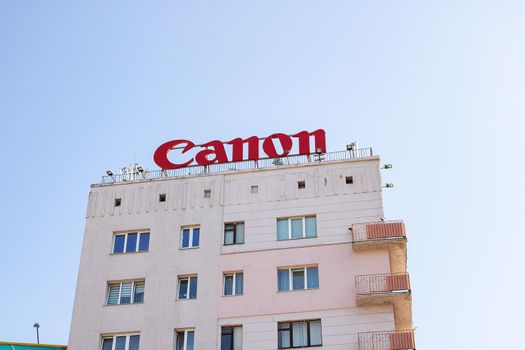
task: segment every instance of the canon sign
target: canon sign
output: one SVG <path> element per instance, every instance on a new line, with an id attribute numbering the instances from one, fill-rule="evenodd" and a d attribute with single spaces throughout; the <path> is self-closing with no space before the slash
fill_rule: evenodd
<path id="1" fill-rule="evenodd" d="M 181 139 L 167 142 L 158 147 L 154 154 L 154 161 L 161 169 L 176 169 L 185 167 L 195 162 L 200 165 L 208 165 L 216 163 L 221 163 L 234 162 L 246 160 L 256 160 L 260 159 L 260 141 L 262 141 L 262 151 L 270 158 L 275 158 L 287 156 L 291 151 L 295 140 L 297 143 L 299 155 L 308 155 L 317 151 L 324 153 L 326 152 L 326 143 L 325 132 L 322 128 L 313 132 L 303 131 L 297 133 L 293 135 L 288 135 L 281 133 L 276 133 L 264 138 L 260 138 L 253 136 L 245 139 L 237 138 L 227 142 L 223 142 L 218 140 L 214 140 L 201 145 L 197 145 L 190 141 Z M 174 163 L 168 159 L 168 154 L 173 150 L 178 148 L 183 156 L 189 151 L 199 146 L 200 149 L 194 158 L 189 158 L 185 161 L 181 163 Z M 228 159 L 226 145 L 231 146 L 231 159 Z M 311 136 L 314 140 L 314 147 L 312 152 L 310 145 Z M 244 149 L 247 144 L 248 155 L 245 158 Z M 280 152 L 277 150 L 276 141 L 280 144 Z"/>

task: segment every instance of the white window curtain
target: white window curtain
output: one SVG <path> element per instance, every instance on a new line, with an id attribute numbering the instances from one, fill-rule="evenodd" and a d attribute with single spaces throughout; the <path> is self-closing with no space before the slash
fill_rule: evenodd
<path id="1" fill-rule="evenodd" d="M 239 223 L 237 224 L 236 225 L 236 242 L 237 244 L 241 244 L 244 243 L 244 223 Z"/>
<path id="2" fill-rule="evenodd" d="M 308 339 L 307 322 L 295 322 L 292 324 L 293 330 L 293 346 L 296 347 L 303 346 L 307 346 L 308 344 Z"/>
<path id="3" fill-rule="evenodd" d="M 310 321 L 310 345 L 322 345 L 322 343 L 321 320 L 316 320 L 318 321 Z"/>
<path id="4" fill-rule="evenodd" d="M 242 350 L 243 336 L 242 327 L 234 327 L 234 331 L 233 338 L 234 338 L 233 345 L 233 350 Z"/>

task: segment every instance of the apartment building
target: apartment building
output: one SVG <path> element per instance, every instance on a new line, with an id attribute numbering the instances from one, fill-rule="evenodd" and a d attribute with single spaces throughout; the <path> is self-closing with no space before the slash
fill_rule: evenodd
<path id="1" fill-rule="evenodd" d="M 411 291 L 407 268 L 405 227 L 402 221 L 384 220 L 380 159 L 367 148 L 322 154 L 202 166 L 192 166 L 171 171 L 145 171 L 140 168 L 130 173 L 106 176 L 101 183 L 92 185 L 87 206 L 85 230 L 69 342 L 70 350 L 194 350 L 265 350 L 313 347 L 334 350 L 360 350 L 415 349 L 411 307 Z"/>

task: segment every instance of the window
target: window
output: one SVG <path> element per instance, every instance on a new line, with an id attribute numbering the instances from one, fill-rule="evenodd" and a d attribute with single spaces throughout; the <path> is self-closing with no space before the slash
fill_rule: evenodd
<path id="1" fill-rule="evenodd" d="M 243 335 L 242 330 L 242 326 L 223 326 L 221 330 L 221 350 L 242 350 Z"/>
<path id="2" fill-rule="evenodd" d="M 280 219 L 277 219 L 277 240 L 284 240 L 306 238 L 312 238 L 317 236 L 316 227 L 316 216 L 307 216 L 305 217 L 296 217 Z"/>
<path id="3" fill-rule="evenodd" d="M 200 235 L 200 227 L 196 226 L 197 227 L 183 227 L 182 229 L 181 240 L 181 248 L 184 249 L 191 248 L 195 248 L 199 247 Z"/>
<path id="4" fill-rule="evenodd" d="M 207 189 L 205 190 L 204 191 L 204 198 L 211 198 L 211 189 Z"/>
<path id="5" fill-rule="evenodd" d="M 128 281 L 112 283 L 108 283 L 108 287 L 106 303 L 108 305 L 128 304 L 135 303 L 142 303 L 144 299 L 144 291 L 145 283 L 142 279 L 142 281 Z"/>
<path id="6" fill-rule="evenodd" d="M 179 277 L 178 281 L 179 285 L 178 292 L 178 299 L 196 299 L 197 295 L 197 276 L 182 276 L 184 277 Z"/>
<path id="7" fill-rule="evenodd" d="M 315 289 L 319 288 L 318 266 L 310 266 L 312 267 L 290 268 L 282 269 L 278 269 L 278 291 L 302 290 L 307 289 Z"/>
<path id="8" fill-rule="evenodd" d="M 251 193 L 254 194 L 258 193 L 258 185 L 252 185 L 251 188 Z"/>
<path id="9" fill-rule="evenodd" d="M 102 336 L 102 345 L 101 350 L 139 350 L 140 335 L 136 334 L 131 334 L 127 335 L 123 334 L 122 335 Z"/>
<path id="10" fill-rule="evenodd" d="M 298 189 L 304 189 L 306 187 L 305 182 L 306 181 L 298 181 Z"/>
<path id="11" fill-rule="evenodd" d="M 224 232 L 224 245 L 243 244 L 244 242 L 244 222 L 240 222 L 236 223 L 226 223 L 225 225 Z"/>
<path id="12" fill-rule="evenodd" d="M 165 202 L 166 200 L 166 195 L 165 193 L 163 194 L 159 194 L 159 202 Z"/>
<path id="13" fill-rule="evenodd" d="M 130 233 L 120 233 L 114 235 L 113 248 L 113 253 L 126 253 L 141 252 L 145 252 L 149 250 L 149 244 L 150 232 L 132 232 Z"/>
<path id="14" fill-rule="evenodd" d="M 322 345 L 322 341 L 321 320 L 304 320 L 306 321 L 283 322 L 278 322 L 278 349 L 303 347 L 320 346 Z"/>
<path id="15" fill-rule="evenodd" d="M 121 198 L 116 198 L 114 204 L 115 207 L 117 207 L 121 206 Z"/>
<path id="16" fill-rule="evenodd" d="M 353 176 L 346 176 L 345 179 L 345 183 L 348 184 L 353 184 Z"/>
<path id="17" fill-rule="evenodd" d="M 175 350 L 194 350 L 194 333 L 195 333 L 193 329 L 187 329 L 183 330 L 176 330 L 176 343 Z"/>
<path id="18" fill-rule="evenodd" d="M 235 273 L 228 273 L 224 274 L 224 294 L 225 296 L 236 295 L 242 295 L 243 293 L 243 272 L 237 272 Z"/>

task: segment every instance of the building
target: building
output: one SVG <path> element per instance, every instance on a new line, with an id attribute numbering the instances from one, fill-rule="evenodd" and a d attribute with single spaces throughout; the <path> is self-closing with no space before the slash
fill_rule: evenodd
<path id="1" fill-rule="evenodd" d="M 123 174 L 104 177 L 102 183 L 91 186 L 86 215 L 86 224 L 69 343 L 70 350 L 158 350 L 162 349 L 197 350 L 265 350 L 298 347 L 315 347 L 334 350 L 416 349 L 412 328 L 411 291 L 406 265 L 406 244 L 405 227 L 402 221 L 384 221 L 380 159 L 367 148 L 306 156 L 297 156 L 205 166 L 192 166 L 176 170 L 147 172 L 141 169 Z"/>
<path id="2" fill-rule="evenodd" d="M 0 350 L 57 350 L 59 349 L 66 350 L 68 346 L 62 345 L 40 344 L 29 343 L 11 342 L 6 342 L 0 341 Z"/>

